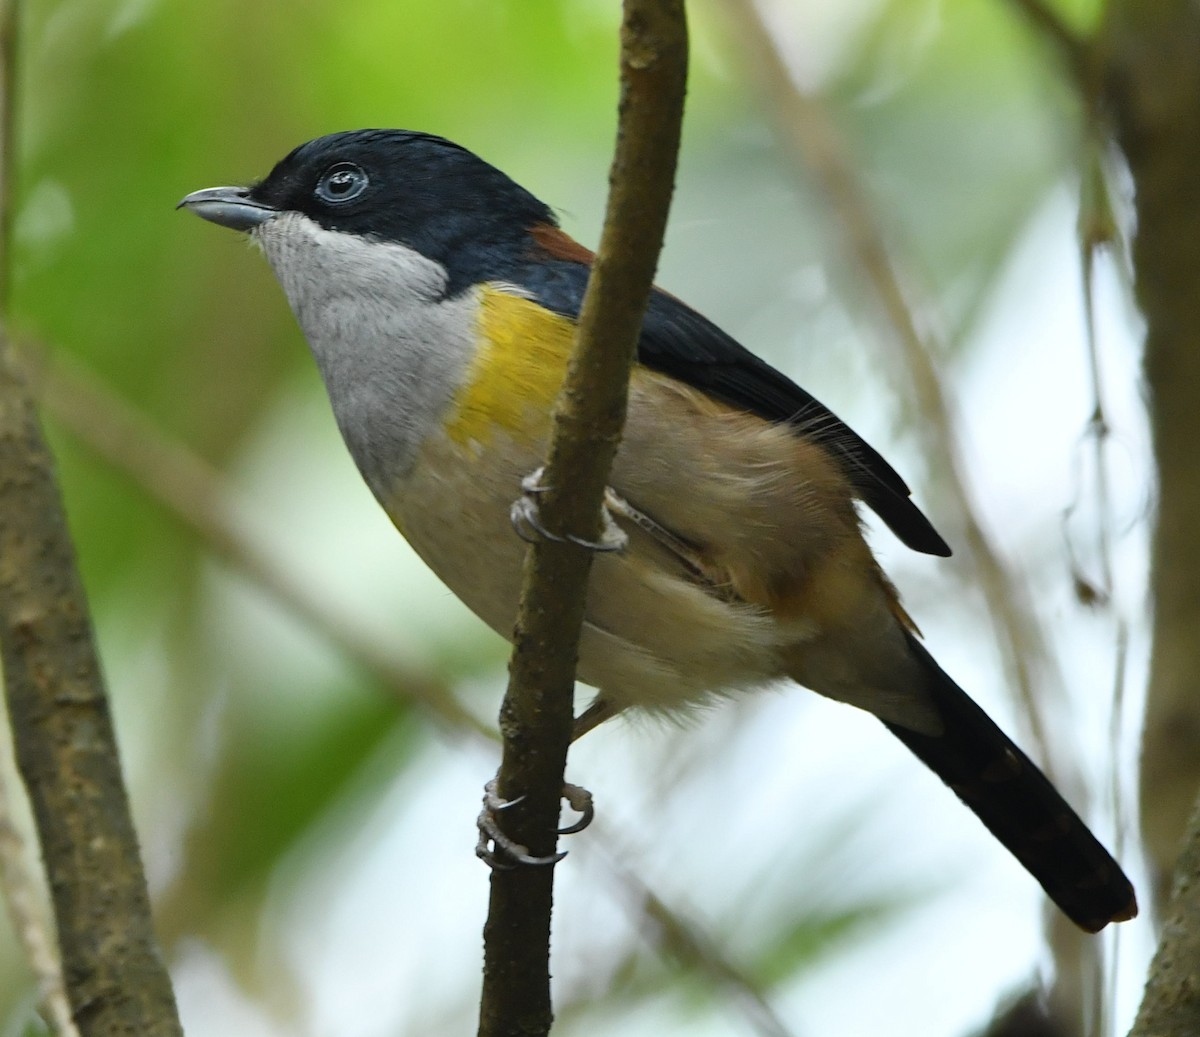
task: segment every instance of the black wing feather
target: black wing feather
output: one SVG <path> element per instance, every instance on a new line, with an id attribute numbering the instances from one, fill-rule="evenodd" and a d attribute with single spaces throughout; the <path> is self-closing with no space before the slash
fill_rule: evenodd
<path id="1" fill-rule="evenodd" d="M 675 378 L 722 401 L 776 423 L 786 423 L 823 446 L 838 460 L 858 494 L 908 547 L 927 554 L 949 556 L 950 548 L 911 499 L 909 487 L 882 456 L 813 396 L 767 364 L 697 312 L 657 288 L 651 296 L 638 347 L 638 359 L 644 366 Z M 587 265 L 571 261 L 543 260 L 522 270 L 518 283 L 532 292 L 542 306 L 577 320 L 588 275 Z"/>

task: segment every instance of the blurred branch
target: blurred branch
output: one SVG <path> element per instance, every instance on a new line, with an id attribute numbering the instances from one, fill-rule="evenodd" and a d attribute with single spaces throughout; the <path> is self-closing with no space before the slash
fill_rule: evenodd
<path id="1" fill-rule="evenodd" d="M 31 802 L 54 906 L 65 984 L 75 1024 L 84 1035 L 136 1033 L 145 1037 L 175 1037 L 182 1034 L 170 980 L 154 936 L 149 900 L 88 610 L 50 457 L 7 332 L 0 328 L 0 646 L 15 756 Z M 10 0 L 0 13 L 0 280 L 0 314 L 6 324 L 11 268 L 11 231 L 15 163 L 16 67 L 20 5 Z"/>
<path id="2" fill-rule="evenodd" d="M 621 35 L 619 123 L 605 224 L 581 311 L 575 346 L 555 409 L 545 477 L 546 492 L 539 495 L 542 521 L 547 529 L 569 531 L 593 543 L 601 537 L 602 497 L 623 428 L 630 370 L 662 242 L 674 180 L 686 87 L 687 37 L 683 0 L 625 0 Z M 528 551 L 515 635 L 509 687 L 500 713 L 504 747 L 497 787 L 502 798 L 523 800 L 502 815 L 504 834 L 539 856 L 554 853 L 561 789 L 571 731 L 574 675 L 592 552 L 573 544 L 540 539 Z M 554 868 L 525 866 L 492 873 L 479 1029 L 481 1037 L 510 1037 L 547 1033 L 551 1024 L 549 945 Z"/>
<path id="3" fill-rule="evenodd" d="M 1058 50 L 1072 76 L 1083 90 L 1085 102 L 1093 91 L 1090 86 L 1091 80 L 1092 57 L 1090 43 L 1075 32 L 1061 16 L 1044 0 L 1007 0 L 1011 5 L 1046 39 Z"/>
<path id="4" fill-rule="evenodd" d="M 0 887 L 19 943 L 37 983 L 43 1018 L 57 1037 L 73 1037 L 77 1032 L 72 1021 L 55 944 L 39 906 L 40 882 L 28 866 L 29 854 L 11 811 L 12 794 L 6 776 L 0 782 Z M 19 8 L 14 0 L 9 0 L 0 18 L 0 98 L 0 147 L 4 147 L 0 159 L 0 314 L 8 311 L 9 259 L 13 205 L 11 181 L 15 159 L 11 152 L 14 135 L 16 100 Z M 5 752 L 5 770 L 9 762 Z"/>
<path id="5" fill-rule="evenodd" d="M 748 66 L 768 104 L 764 106 L 775 120 L 782 141 L 799 167 L 810 171 L 824 195 L 852 265 L 866 280 L 901 350 L 898 358 L 890 352 L 883 358 L 908 386 L 920 421 L 916 423 L 928 469 L 946 482 L 955 503 L 969 555 L 1000 641 L 1009 678 L 1015 684 L 1031 738 L 1046 769 L 1053 774 L 1057 755 L 1051 752 L 1034 683 L 1033 670 L 1050 671 L 1051 663 L 1046 644 L 1020 585 L 1001 560 L 974 511 L 964 463 L 957 449 L 961 437 L 934 359 L 942 350 L 918 329 L 916 317 L 865 188 L 861 184 L 844 139 L 822 104 L 797 86 L 753 0 L 725 0 L 733 16 L 727 21 L 741 36 Z"/>
<path id="6" fill-rule="evenodd" d="M 78 1037 L 78 1031 L 73 1022 L 54 941 L 40 907 L 39 894 L 40 883 L 29 867 L 30 854 L 10 810 L 11 796 L 6 776 L 0 778 L 0 883 L 13 926 L 23 953 L 37 982 L 41 1014 L 54 1037 Z"/>
<path id="7" fill-rule="evenodd" d="M 1196 59 L 1196 40 L 1200 38 L 1200 9 L 1188 0 L 1109 0 L 1099 41 L 1105 61 L 1105 101 L 1135 189 L 1135 235 L 1132 252 L 1137 301 L 1145 319 L 1144 371 L 1158 480 L 1150 581 L 1153 621 L 1150 669 L 1142 747 L 1141 800 L 1142 832 L 1155 874 L 1157 909 L 1163 910 L 1176 857 L 1200 784 L 1200 581 L 1200 466 L 1196 462 L 1197 400 L 1200 395 L 1200 178 L 1200 63 Z"/>
<path id="8" fill-rule="evenodd" d="M 1078 1026 L 1066 1026 L 1056 1017 L 1044 994 L 1036 986 L 1017 997 L 999 1006 L 995 1017 L 973 1037 L 1069 1037 L 1078 1032 Z M 1102 1029 L 1087 1031 L 1097 1034 L 1105 1033 Z"/>
<path id="9" fill-rule="evenodd" d="M 461 706 L 445 683 L 409 667 L 364 635 L 321 595 L 310 592 L 282 566 L 275 563 L 261 541 L 252 534 L 246 511 L 228 481 L 194 454 L 174 442 L 96 380 L 60 358 L 43 365 L 38 376 L 39 397 L 48 412 L 87 447 L 130 478 L 232 566 L 314 630 L 324 636 L 394 694 L 421 707 L 450 732 L 467 732 L 494 742 L 496 733 Z"/>
<path id="10" fill-rule="evenodd" d="M 1118 252 L 1120 239 L 1103 166 L 1102 148 L 1097 138 L 1098 124 L 1090 124 L 1081 181 L 1077 234 L 1080 258 L 1080 280 L 1085 326 L 1084 342 L 1093 407 L 1078 450 L 1091 449 L 1095 532 L 1093 567 L 1086 567 L 1067 523 L 1086 496 L 1086 476 L 1081 474 L 1076 495 L 1063 515 L 1064 536 L 1077 600 L 1096 611 L 1104 610 L 1112 620 L 1112 688 L 1109 697 L 1108 753 L 1097 780 L 1107 785 L 1113 832 L 1113 852 L 1119 859 L 1126 845 L 1125 800 L 1122 787 L 1122 735 L 1128 656 L 1129 624 L 1122 612 L 1116 590 L 1116 571 L 1113 560 L 1113 504 L 1110 486 L 1109 427 L 1106 407 L 1096 315 L 1096 261 L 1102 251 Z M 1052 916 L 1049 926 L 1050 941 L 1057 965 L 1054 984 L 1044 1001 L 1047 1012 L 1061 1030 L 1080 1035 L 1108 1032 L 1108 1016 L 1116 994 L 1111 971 L 1116 965 L 1115 947 L 1106 976 L 1102 957 L 1084 934 L 1059 916 Z"/>
<path id="11" fill-rule="evenodd" d="M 734 1003 L 754 1032 L 762 1037 L 792 1037 L 792 1032 L 772 1008 L 762 987 L 755 979 L 728 959 L 717 944 L 700 928 L 670 909 L 633 871 L 622 866 L 617 858 L 605 853 L 609 867 L 620 882 L 632 908 L 649 924 L 653 941 L 660 952 L 671 957 L 732 996 Z"/>

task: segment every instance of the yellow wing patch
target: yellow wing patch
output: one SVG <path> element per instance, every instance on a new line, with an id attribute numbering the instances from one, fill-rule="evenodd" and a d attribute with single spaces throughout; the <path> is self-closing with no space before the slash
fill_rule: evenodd
<path id="1" fill-rule="evenodd" d="M 472 441 L 487 445 L 499 431 L 526 442 L 546 434 L 551 407 L 561 385 L 574 334 L 574 324 L 534 302 L 486 285 L 481 292 L 478 329 L 480 348 L 470 366 L 465 383 L 456 394 L 446 431 L 452 440 L 463 446 Z"/>

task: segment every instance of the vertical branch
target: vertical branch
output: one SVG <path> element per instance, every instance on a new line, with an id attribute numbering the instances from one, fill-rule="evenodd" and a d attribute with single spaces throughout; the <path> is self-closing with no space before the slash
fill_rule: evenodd
<path id="1" fill-rule="evenodd" d="M 1200 624 L 1200 479 L 1195 447 L 1198 429 L 1196 402 L 1200 395 L 1200 178 L 1200 63 L 1196 59 L 1200 12 L 1190 0 L 1109 0 L 1101 41 L 1105 60 L 1105 99 L 1135 187 L 1136 232 L 1132 252 L 1137 300 L 1145 318 L 1144 373 L 1158 482 L 1157 511 L 1151 546 L 1150 591 L 1153 609 L 1151 658 L 1141 762 L 1141 820 L 1143 837 L 1156 874 L 1156 907 L 1163 909 L 1175 860 L 1200 784 L 1200 649 L 1195 635 Z"/>
<path id="2" fill-rule="evenodd" d="M 604 230 L 582 308 L 576 343 L 558 401 L 545 475 L 548 490 L 539 497 L 544 525 L 592 541 L 599 539 L 601 500 L 624 423 L 629 374 L 665 228 L 679 144 L 686 79 L 687 39 L 683 0 L 625 0 L 621 39 L 621 93 L 618 130 Z M 505 746 L 497 784 L 502 797 L 523 799 L 503 816 L 504 833 L 539 856 L 553 853 L 567 750 L 571 734 L 574 673 L 592 552 L 575 545 L 541 540 L 531 548 L 526 563 L 509 684 L 500 719 Z M 483 1037 L 527 1037 L 548 1032 L 552 1021 L 549 981 L 549 942 L 554 869 L 526 866 L 493 873 L 487 924 L 479 1033 Z"/>
<path id="3" fill-rule="evenodd" d="M 0 543 L 0 647 L 17 764 L 29 794 L 49 881 L 67 990 L 76 1027 L 85 1035 L 135 1033 L 149 1037 L 181 1035 L 170 982 L 152 931 L 148 896 L 123 781 L 87 605 L 50 456 L 3 324 L 9 292 L 18 4 L 9 0 L 0 18 L 0 248 Z"/>
<path id="4" fill-rule="evenodd" d="M 1200 472 L 1196 461 L 1197 399 L 1200 392 L 1200 179 L 1200 64 L 1196 60 L 1200 12 L 1193 0 L 1109 0 L 1102 29 L 1105 98 L 1135 189 L 1136 229 L 1132 252 L 1137 299 L 1145 319 L 1144 371 L 1158 480 L 1158 506 L 1151 548 L 1152 649 L 1142 750 L 1141 798 L 1143 835 L 1156 876 L 1156 909 L 1165 920 L 1132 1037 L 1189 1037 L 1200 1032 L 1200 803 L 1200 647 L 1195 636 L 1200 620 Z M 1175 876 L 1169 902 L 1165 893 L 1172 870 Z"/>
<path id="5" fill-rule="evenodd" d="M 1200 798 L 1189 822 L 1183 852 L 1176 865 L 1174 887 L 1162 930 L 1160 943 L 1152 961 L 1142 1002 L 1129 1037 L 1193 1037 L 1200 1032 L 1200 983 L 1197 978 L 1200 955 Z"/>

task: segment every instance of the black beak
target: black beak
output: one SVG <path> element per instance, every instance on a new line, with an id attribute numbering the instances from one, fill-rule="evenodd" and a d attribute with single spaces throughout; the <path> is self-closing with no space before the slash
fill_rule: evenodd
<path id="1" fill-rule="evenodd" d="M 248 188 L 238 187 L 217 187 L 194 192 L 186 196 L 178 203 L 177 208 L 186 208 L 202 218 L 228 228 L 241 231 L 249 231 L 277 215 L 279 210 L 251 199 Z"/>

